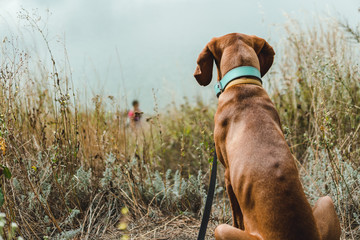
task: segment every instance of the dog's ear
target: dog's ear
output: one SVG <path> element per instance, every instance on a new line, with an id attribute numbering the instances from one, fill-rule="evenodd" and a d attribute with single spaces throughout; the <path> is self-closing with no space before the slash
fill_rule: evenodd
<path id="1" fill-rule="evenodd" d="M 213 62 L 214 60 L 213 55 L 208 47 L 210 43 L 208 43 L 199 55 L 197 61 L 197 65 L 196 69 L 194 73 L 194 76 L 199 84 L 203 86 L 206 86 L 211 82 L 212 78 L 213 66 Z"/>
<path id="2" fill-rule="evenodd" d="M 252 36 L 253 40 L 253 47 L 258 57 L 260 65 L 260 68 L 261 76 L 264 76 L 267 72 L 271 66 L 273 62 L 275 53 L 272 47 L 263 39 L 256 36 Z"/>

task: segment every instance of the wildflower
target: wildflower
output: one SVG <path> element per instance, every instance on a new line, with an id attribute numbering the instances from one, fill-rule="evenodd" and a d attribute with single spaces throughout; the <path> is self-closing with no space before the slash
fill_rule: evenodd
<path id="1" fill-rule="evenodd" d="M 6 151 L 6 144 L 4 139 L 0 136 L 0 151 L 2 151 L 2 154 L 5 155 Z"/>
<path id="2" fill-rule="evenodd" d="M 125 234 L 125 236 L 124 234 L 121 238 L 121 240 L 128 240 L 129 238 L 129 236 Z"/>
<path id="3" fill-rule="evenodd" d="M 126 207 L 124 207 L 121 209 L 121 213 L 124 215 L 127 215 L 129 211 L 130 210 Z"/>
<path id="4" fill-rule="evenodd" d="M 127 228 L 127 223 L 123 222 L 120 222 L 118 225 L 118 229 L 121 230 L 126 230 Z"/>

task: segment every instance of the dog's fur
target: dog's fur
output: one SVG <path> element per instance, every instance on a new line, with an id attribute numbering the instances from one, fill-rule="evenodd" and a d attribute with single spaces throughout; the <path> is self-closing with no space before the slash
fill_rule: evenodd
<path id="1" fill-rule="evenodd" d="M 278 114 L 272 102 L 264 89 L 260 86 L 249 84 L 238 84 L 226 89 L 219 97 L 218 107 L 215 117 L 214 137 L 218 158 L 225 168 L 225 182 L 232 209 L 233 226 L 223 224 L 218 226 L 215 231 L 215 239 L 220 240 L 224 239 L 245 240 L 249 239 L 274 240 L 336 240 L 340 239 L 341 230 L 331 197 L 320 198 L 312 210 L 307 200 L 300 182 L 298 171 L 293 157 L 283 135 Z M 241 66 L 252 66 L 260 70 L 262 77 L 272 65 L 275 53 L 272 47 L 262 38 L 237 33 L 233 33 L 217 38 L 213 38 L 200 53 L 194 75 L 199 84 L 205 86 L 212 81 L 213 60 L 216 63 L 219 81 L 230 69 Z"/>

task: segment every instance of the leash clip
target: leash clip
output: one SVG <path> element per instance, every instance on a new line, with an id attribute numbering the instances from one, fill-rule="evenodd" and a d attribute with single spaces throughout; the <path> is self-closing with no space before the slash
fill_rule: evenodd
<path id="1" fill-rule="evenodd" d="M 222 81 L 220 81 L 216 83 L 215 88 L 217 88 L 219 90 L 217 94 L 217 98 L 223 91 L 223 88 L 221 82 Z"/>

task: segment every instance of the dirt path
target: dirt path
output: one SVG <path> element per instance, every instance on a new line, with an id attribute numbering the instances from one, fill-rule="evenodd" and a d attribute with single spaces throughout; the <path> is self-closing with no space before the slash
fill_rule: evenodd
<path id="1" fill-rule="evenodd" d="M 133 223 L 129 224 L 128 239 L 141 239 L 148 240 L 146 239 L 171 240 L 183 240 L 196 239 L 200 225 L 200 221 L 194 218 L 183 215 L 176 216 L 158 217 L 155 220 L 149 217 L 140 219 Z M 104 235 L 102 239 L 119 239 L 123 236 L 123 232 L 115 228 L 109 230 L 108 234 Z M 207 234 L 207 239 L 213 239 L 213 231 L 216 225 L 210 222 L 208 227 Z"/>

